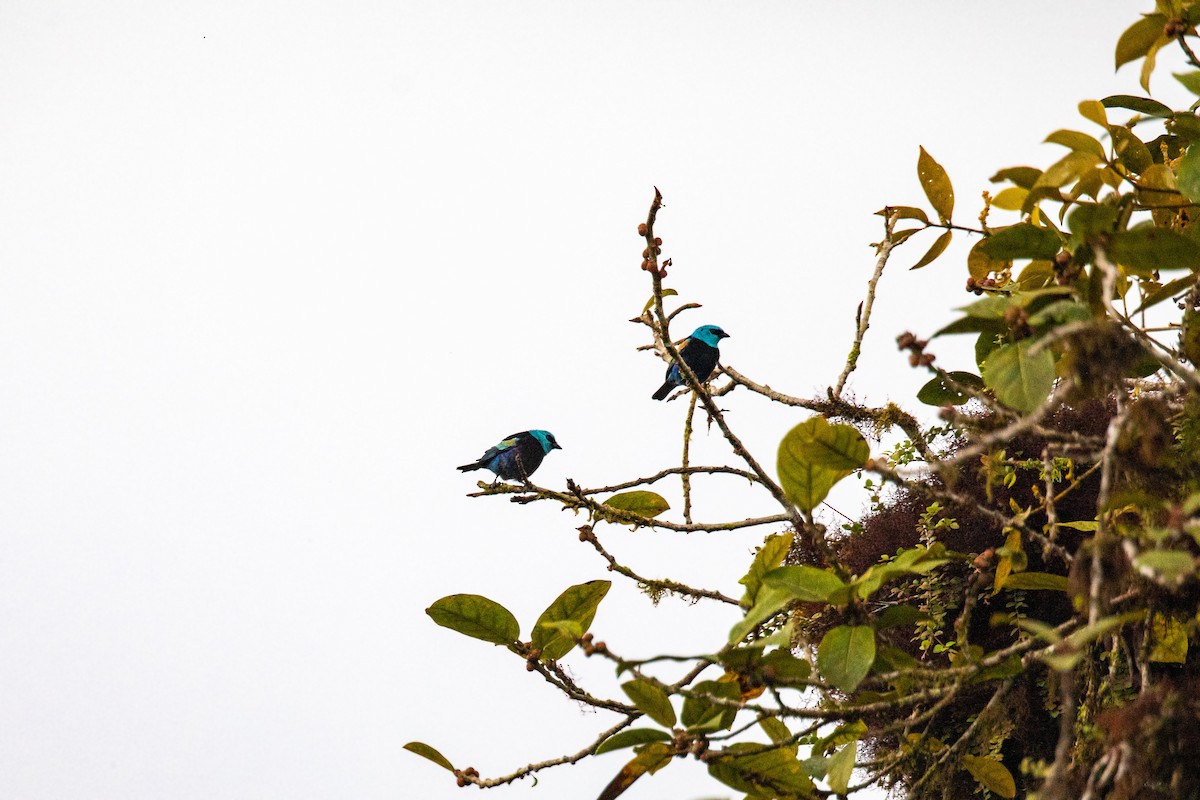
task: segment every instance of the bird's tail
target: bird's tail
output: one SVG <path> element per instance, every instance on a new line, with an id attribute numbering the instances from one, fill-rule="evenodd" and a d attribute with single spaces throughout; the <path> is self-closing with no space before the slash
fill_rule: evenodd
<path id="1" fill-rule="evenodd" d="M 666 398 L 677 385 L 672 382 L 667 380 L 652 396 L 652 398 L 660 401 Z"/>
<path id="2" fill-rule="evenodd" d="M 468 464 L 459 466 L 456 468 L 461 471 L 469 471 L 481 469 L 484 465 L 480 462 L 476 462 Z"/>

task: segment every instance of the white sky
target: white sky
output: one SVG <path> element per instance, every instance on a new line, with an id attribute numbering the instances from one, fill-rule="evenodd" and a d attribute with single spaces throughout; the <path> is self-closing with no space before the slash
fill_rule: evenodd
<path id="1" fill-rule="evenodd" d="M 635 349 L 645 329 L 629 324 L 650 293 L 635 232 L 657 184 L 667 200 L 658 229 L 675 264 L 667 283 L 706 308 L 680 318 L 677 335 L 705 322 L 724 326 L 723 362 L 786 392 L 813 395 L 835 380 L 847 349 L 886 203 L 925 205 L 914 168 L 921 143 L 950 171 L 963 223 L 974 220 L 988 175 L 1001 166 L 1051 163 L 1062 151 L 1039 142 L 1056 127 L 1089 128 L 1074 110 L 1078 100 L 1138 90 L 1135 67 L 1112 75 L 1112 46 L 1148 2 L 681 3 L 309 2 L 6 2 L 0 5 L 0 687 L 0 796 L 7 798 L 460 798 L 450 775 L 400 749 L 417 738 L 489 776 L 582 748 L 610 719 L 581 712 L 502 650 L 434 626 L 422 609 L 446 593 L 479 592 L 506 604 L 527 628 L 561 589 L 607 575 L 561 511 L 464 497 L 476 480 L 453 470 L 511 431 L 546 427 L 563 443 L 536 475 L 540 483 L 599 485 L 653 472 L 677 459 L 684 404 L 651 402 L 664 367 Z M 933 235 L 896 251 L 853 389 L 867 403 L 909 400 L 924 378 L 908 369 L 891 340 L 906 327 L 928 335 L 966 301 L 963 240 L 931 268 L 907 273 Z M 638 570 L 732 592 L 765 531 L 692 537 L 601 528 L 605 544 Z M 733 616 L 668 600 L 656 607 L 619 582 L 597 616 L 595 631 L 623 655 L 714 650 Z M 767 464 L 783 432 L 802 418 L 739 392 L 724 399 L 730 420 Z M 543 774 L 537 797 L 594 797 L 624 761 L 616 755 Z M 628 799 L 734 797 L 683 761 L 630 789 Z M 770 513 L 770 504 L 735 484 L 698 481 L 699 512 L 721 517 Z M 615 691 L 610 669 L 572 654 L 569 667 L 600 692 Z M 933 348 L 947 365 L 970 369 L 969 349 L 950 341 Z M 719 437 L 701 437 L 698 458 L 727 459 Z M 1180 97 L 1167 63 L 1155 83 L 1169 102 Z M 488 796 L 526 797 L 530 780 Z M 841 493 L 851 512 L 862 496 Z"/>

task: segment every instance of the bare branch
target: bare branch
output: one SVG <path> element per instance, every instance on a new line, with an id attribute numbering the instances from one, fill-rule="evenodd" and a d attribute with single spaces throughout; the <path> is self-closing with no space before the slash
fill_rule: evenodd
<path id="1" fill-rule="evenodd" d="M 893 211 L 885 220 L 885 236 L 877 247 L 877 259 L 874 272 L 869 281 L 865 301 L 859 308 L 856 323 L 856 332 L 854 341 L 844 367 L 832 392 L 832 398 L 840 398 L 847 379 L 856 367 L 861 350 L 862 341 L 869 326 L 877 286 L 895 243 L 893 237 L 894 227 L 899 218 L 899 211 Z"/>

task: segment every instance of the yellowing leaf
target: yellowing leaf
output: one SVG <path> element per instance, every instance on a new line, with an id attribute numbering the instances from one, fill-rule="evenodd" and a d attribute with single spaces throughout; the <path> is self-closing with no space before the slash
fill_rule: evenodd
<path id="1" fill-rule="evenodd" d="M 1115 68 L 1119 69 L 1124 64 L 1145 56 L 1162 35 L 1167 19 L 1162 13 L 1145 15 L 1122 33 L 1116 46 L 1115 57 Z"/>
<path id="2" fill-rule="evenodd" d="M 1003 798 L 1013 798 L 1016 794 L 1015 782 L 1011 773 L 1000 761 L 994 758 L 982 757 L 966 754 L 963 758 L 963 764 L 970 773 L 980 785 Z"/>
<path id="3" fill-rule="evenodd" d="M 1187 627 L 1181 620 L 1161 612 L 1155 612 L 1151 621 L 1152 647 L 1148 661 L 1160 663 L 1173 663 L 1182 664 L 1186 662 L 1188 649 Z"/>
<path id="4" fill-rule="evenodd" d="M 1073 151 L 1046 169 L 1038 179 L 1033 188 L 1059 188 L 1079 178 L 1085 173 L 1104 161 L 1103 153 L 1099 156 L 1092 152 L 1078 151 Z"/>
<path id="5" fill-rule="evenodd" d="M 1007 590 L 1041 590 L 1066 592 L 1068 588 L 1067 578 L 1064 576 L 1041 572 L 1021 572 L 1008 575 L 1004 581 L 1000 582 L 1000 588 Z"/>
<path id="6" fill-rule="evenodd" d="M 1086 100 L 1080 102 L 1078 106 L 1079 113 L 1087 119 L 1106 129 L 1108 128 L 1108 122 L 1105 107 L 1100 101 L 1094 100 Z"/>
<path id="7" fill-rule="evenodd" d="M 992 206 L 1011 211 L 1019 211 L 1022 207 L 1025 200 L 1029 193 L 1027 189 L 1016 186 L 1012 186 L 1001 190 L 992 199 Z"/>
<path id="8" fill-rule="evenodd" d="M 421 756 L 446 769 L 453 772 L 455 769 L 450 761 L 438 751 L 434 748 L 424 743 L 416 741 L 412 741 L 405 744 L 403 748 L 417 755 Z"/>
<path id="9" fill-rule="evenodd" d="M 925 266 L 933 261 L 943 253 L 952 240 L 952 230 L 946 230 L 937 238 L 922 258 L 910 269 L 915 270 Z"/>
<path id="10" fill-rule="evenodd" d="M 626 511 L 644 517 L 652 518 L 657 516 L 670 508 L 668 502 L 660 495 L 651 491 L 637 490 L 613 495 L 603 502 L 604 505 L 617 510 Z"/>
<path id="11" fill-rule="evenodd" d="M 921 147 L 918 162 L 918 176 L 927 197 L 943 223 L 950 223 L 954 205 L 954 195 L 951 182 L 944 168 Z"/>

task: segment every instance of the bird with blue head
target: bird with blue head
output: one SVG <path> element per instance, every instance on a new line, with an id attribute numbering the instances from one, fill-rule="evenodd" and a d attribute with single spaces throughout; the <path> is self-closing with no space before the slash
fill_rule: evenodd
<path id="1" fill-rule="evenodd" d="M 475 462 L 457 467 L 461 471 L 487 469 L 496 474 L 498 480 L 514 480 L 526 482 L 541 464 L 545 456 L 553 449 L 562 449 L 551 432 L 536 429 L 513 434 L 490 448 Z"/>
<path id="2" fill-rule="evenodd" d="M 718 346 L 720 339 L 730 337 L 720 326 L 704 325 L 696 329 L 678 348 L 681 358 L 690 368 L 700 383 L 707 381 L 716 367 L 719 356 Z M 686 385 L 678 364 L 671 364 L 666 371 L 665 382 L 652 396 L 655 400 L 664 400 L 675 388 Z"/>

